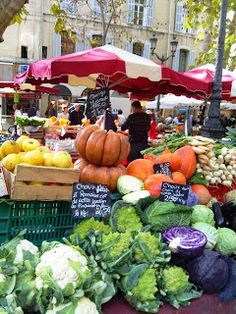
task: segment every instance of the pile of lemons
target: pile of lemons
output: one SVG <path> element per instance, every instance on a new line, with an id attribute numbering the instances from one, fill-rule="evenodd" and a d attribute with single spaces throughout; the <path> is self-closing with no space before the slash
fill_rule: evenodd
<path id="1" fill-rule="evenodd" d="M 68 152 L 64 151 L 52 152 L 47 146 L 42 146 L 38 140 L 31 138 L 25 135 L 21 135 L 16 141 L 12 140 L 8 140 L 3 143 L 0 147 L 0 159 L 3 167 L 10 171 L 14 171 L 17 164 L 22 164 L 36 166 L 56 167 L 61 168 L 74 168 L 71 156 Z"/>

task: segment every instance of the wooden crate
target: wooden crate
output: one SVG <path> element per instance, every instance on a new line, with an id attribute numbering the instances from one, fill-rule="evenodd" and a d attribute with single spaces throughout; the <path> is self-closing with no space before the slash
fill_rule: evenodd
<path id="1" fill-rule="evenodd" d="M 73 169 L 69 169 L 50 167 L 37 166 L 17 165 L 14 174 L 4 169 L 6 177 L 8 188 L 10 192 L 10 198 L 13 200 L 62 200 L 71 201 L 73 184 L 79 181 L 79 174 L 77 170 Z M 27 184 L 31 181 L 35 182 L 42 182 L 46 184 L 40 185 L 33 185 Z M 59 185 L 61 184 L 67 184 L 65 185 Z"/>

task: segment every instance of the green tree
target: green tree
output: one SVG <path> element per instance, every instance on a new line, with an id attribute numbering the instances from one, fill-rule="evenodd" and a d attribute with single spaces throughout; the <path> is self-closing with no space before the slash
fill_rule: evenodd
<path id="1" fill-rule="evenodd" d="M 95 11 L 91 5 L 91 1 L 85 0 L 72 0 L 67 4 L 62 0 L 54 0 L 51 8 L 51 12 L 56 18 L 55 31 L 59 33 L 66 30 L 73 39 L 75 28 L 83 28 L 83 23 L 86 23 L 86 20 L 93 20 L 93 22 L 99 24 L 101 28 L 101 38 L 98 38 L 91 40 L 91 46 L 93 47 L 103 45 L 106 43 L 107 36 L 109 32 L 113 33 L 116 37 L 120 37 L 121 33 L 125 31 L 125 27 L 122 27 L 121 23 L 122 11 L 121 13 L 122 6 L 127 0 L 97 0 L 97 10 Z"/>
<path id="2" fill-rule="evenodd" d="M 28 13 L 27 12 L 24 7 L 25 4 L 28 3 L 28 0 L 1 0 L 0 3 L 0 42 L 4 42 L 3 35 L 3 34 L 8 26 L 12 23 L 18 22 L 19 24 L 22 20 L 22 15 L 26 15 Z"/>
<path id="3" fill-rule="evenodd" d="M 197 65 L 208 63 L 215 63 L 216 59 L 217 40 L 218 36 L 218 31 L 220 16 L 221 4 L 221 0 L 203 0 L 199 1 L 191 0 L 186 0 L 186 9 L 188 12 L 188 17 L 186 18 L 185 25 L 187 27 L 195 28 L 197 33 L 197 37 L 196 42 L 200 41 L 205 40 L 206 44 L 205 50 L 200 53 L 197 61 Z M 224 58 L 224 67 L 227 67 L 232 70 L 236 68 L 236 23 L 236 0 L 228 0 L 228 11 L 226 25 L 225 53 Z"/>

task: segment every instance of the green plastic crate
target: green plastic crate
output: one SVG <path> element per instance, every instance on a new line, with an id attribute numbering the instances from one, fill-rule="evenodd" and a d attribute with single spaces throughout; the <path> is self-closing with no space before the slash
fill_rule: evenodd
<path id="1" fill-rule="evenodd" d="M 28 229 L 25 238 L 33 242 L 34 244 L 39 245 L 45 240 L 49 241 L 56 240 L 61 241 L 63 237 L 68 235 L 73 229 L 74 221 L 71 212 L 71 203 L 64 201 L 11 201 L 7 199 L 0 199 L 0 244 L 16 236 L 22 229 Z"/>

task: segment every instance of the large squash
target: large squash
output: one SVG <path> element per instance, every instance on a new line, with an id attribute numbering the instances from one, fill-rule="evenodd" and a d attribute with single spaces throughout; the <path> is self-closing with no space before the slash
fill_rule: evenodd
<path id="1" fill-rule="evenodd" d="M 154 174 L 150 176 L 144 181 L 144 189 L 149 191 L 152 197 L 159 197 L 161 192 L 162 184 L 163 182 L 174 183 L 174 181 L 168 176 L 164 174 Z"/>
<path id="2" fill-rule="evenodd" d="M 153 162 L 153 161 L 146 159 L 136 159 L 129 163 L 129 164 L 127 168 L 127 174 L 135 177 L 143 181 L 148 178 L 148 177 L 154 173 Z"/>
<path id="3" fill-rule="evenodd" d="M 75 143 L 79 156 L 86 160 L 90 163 L 95 165 L 108 166 L 112 166 L 118 164 L 126 159 L 130 151 L 130 145 L 126 136 L 112 131 L 101 130 L 98 126 L 92 125 L 84 128 L 77 136 Z"/>
<path id="4" fill-rule="evenodd" d="M 80 160 L 76 161 L 74 166 L 79 172 L 79 180 L 81 183 L 102 184 L 106 185 L 111 191 L 112 191 L 116 190 L 117 182 L 118 179 L 121 175 L 126 174 L 126 169 L 123 165 L 111 166 L 112 167 L 99 166 L 91 164 L 87 161 L 83 159 L 78 159 Z"/>
<path id="5" fill-rule="evenodd" d="M 184 174 L 184 175 L 187 180 L 193 175 L 196 170 L 197 161 L 195 153 L 190 145 L 186 145 L 178 149 L 174 152 L 174 155 L 179 157 L 181 161 L 181 165 L 180 166 L 179 171 Z"/>

